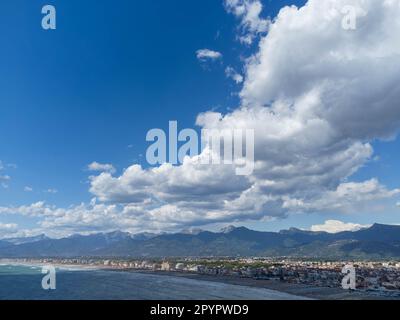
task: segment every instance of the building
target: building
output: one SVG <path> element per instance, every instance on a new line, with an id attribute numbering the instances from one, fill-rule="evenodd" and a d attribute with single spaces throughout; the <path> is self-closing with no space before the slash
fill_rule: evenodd
<path id="1" fill-rule="evenodd" d="M 175 267 L 175 269 L 179 271 L 183 271 L 185 269 L 185 265 L 182 263 L 177 263 Z"/>
<path id="2" fill-rule="evenodd" d="M 169 264 L 171 263 L 164 261 L 166 262 L 162 262 L 161 266 L 161 270 L 164 271 L 171 271 L 173 268 L 172 264 Z"/>

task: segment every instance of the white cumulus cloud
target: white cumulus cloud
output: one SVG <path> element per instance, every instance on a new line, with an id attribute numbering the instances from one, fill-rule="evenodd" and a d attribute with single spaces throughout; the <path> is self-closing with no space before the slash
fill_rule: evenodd
<path id="1" fill-rule="evenodd" d="M 314 225 L 311 227 L 311 231 L 318 232 L 339 233 L 339 232 L 348 231 L 356 231 L 361 230 L 361 229 L 370 227 L 370 225 L 364 225 L 353 223 L 345 223 L 341 221 L 335 220 L 327 220 L 324 224 L 320 225 Z"/>
<path id="2" fill-rule="evenodd" d="M 240 41 L 247 44 L 251 44 L 254 40 L 257 35 L 265 33 L 268 29 L 270 24 L 270 20 L 261 18 L 260 14 L 261 15 L 263 8 L 262 2 L 258 0 L 225 0 L 225 6 L 228 12 L 232 13 L 241 20 L 240 25 L 242 32 L 239 38 Z"/>
<path id="3" fill-rule="evenodd" d="M 222 54 L 220 52 L 208 49 L 201 49 L 196 51 L 196 57 L 201 61 L 213 60 L 217 60 L 222 58 Z"/>
<path id="4" fill-rule="evenodd" d="M 111 164 L 104 164 L 96 162 L 93 162 L 88 165 L 88 169 L 89 171 L 106 172 L 114 173 L 116 171 L 114 166 Z"/>
<path id="5" fill-rule="evenodd" d="M 231 79 L 238 84 L 242 83 L 244 79 L 242 75 L 238 73 L 235 69 L 231 67 L 227 67 L 225 70 L 225 73 L 227 77 Z"/>
<path id="6" fill-rule="evenodd" d="M 255 171 L 250 177 L 237 177 L 230 166 L 200 166 L 189 157 L 182 166 L 165 165 L 154 169 L 144 169 L 136 165 L 129 168 L 119 177 L 104 173 L 91 179 L 91 192 L 102 201 L 113 203 L 140 204 L 143 219 L 158 217 L 160 221 L 184 225 L 274 217 L 284 217 L 290 213 L 323 211 L 354 212 L 360 205 L 398 195 L 399 190 L 389 190 L 376 179 L 356 183 L 347 180 L 373 157 L 372 141 L 395 135 L 400 126 L 400 90 L 397 84 L 400 79 L 400 44 L 395 38 L 396 30 L 400 31 L 397 17 L 400 13 L 400 0 L 387 2 L 352 0 L 351 5 L 362 6 L 367 14 L 359 17 L 359 28 L 350 32 L 342 28 L 341 8 L 350 2 L 346 0 L 326 1 L 309 0 L 303 8 L 285 7 L 273 21 L 267 34 L 261 37 L 258 51 L 248 61 L 245 67 L 246 76 L 241 93 L 242 105 L 234 111 L 226 114 L 206 112 L 198 116 L 196 124 L 205 129 L 255 129 Z M 237 4 L 235 15 L 245 14 L 246 6 L 240 7 L 240 1 L 232 1 L 231 5 Z"/>
<path id="7" fill-rule="evenodd" d="M 13 223 L 0 223 L 0 238 L 2 238 L 15 234 L 18 230 L 18 225 Z"/>
<path id="8" fill-rule="evenodd" d="M 254 220 L 274 217 L 283 218 L 290 214 L 302 212 L 356 212 L 362 206 L 399 195 L 399 189 L 388 189 L 373 177 L 364 181 L 352 181 L 352 175 L 374 158 L 373 142 L 378 139 L 395 138 L 400 127 L 400 44 L 396 36 L 400 33 L 400 0 L 381 1 L 371 0 L 309 0 L 304 7 L 288 6 L 283 8 L 271 22 L 264 22 L 260 16 L 262 8 L 260 1 L 227 0 L 225 6 L 241 19 L 243 31 L 253 39 L 255 34 L 261 37 L 257 51 L 246 60 L 240 104 L 235 110 L 224 114 L 210 111 L 199 114 L 195 123 L 203 129 L 255 129 L 255 170 L 250 176 L 237 176 L 233 165 L 201 165 L 196 157 L 187 157 L 182 165 L 176 166 L 165 164 L 155 168 L 145 168 L 134 164 L 117 176 L 111 165 L 94 164 L 91 169 L 101 173 L 90 178 L 90 190 L 97 202 L 77 206 L 66 209 L 52 207 L 42 203 L 20 208 L 0 208 L 0 214 L 14 210 L 24 214 L 45 216 L 41 227 L 51 230 L 78 230 L 123 229 L 169 230 L 215 223 Z M 356 30 L 344 30 L 342 8 L 348 5 L 361 7 Z M 221 59 L 221 53 L 206 49 L 197 51 L 198 59 Z M 335 231 L 358 226 L 329 222 L 325 229 Z M 198 158 L 207 156 L 207 149 Z"/>

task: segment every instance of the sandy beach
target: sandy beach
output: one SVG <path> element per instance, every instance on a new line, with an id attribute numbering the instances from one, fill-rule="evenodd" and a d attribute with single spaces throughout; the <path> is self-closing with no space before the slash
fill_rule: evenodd
<path id="1" fill-rule="evenodd" d="M 125 270 L 131 272 L 147 273 L 159 275 L 181 277 L 203 281 L 216 282 L 234 285 L 262 288 L 272 290 L 316 300 L 387 300 L 387 298 L 374 295 L 361 291 L 346 291 L 340 288 L 336 288 L 318 287 L 300 284 L 293 284 L 272 280 L 262 280 L 229 276 L 219 276 L 177 272 L 169 271 L 170 272 L 162 271 L 139 271 Z"/>
<path id="2" fill-rule="evenodd" d="M 123 272 L 143 274 L 149 274 L 161 276 L 170 276 L 174 277 L 232 285 L 263 289 L 267 289 L 309 299 L 324 300 L 388 300 L 392 298 L 363 291 L 346 291 L 340 288 L 320 287 L 302 284 L 295 284 L 274 280 L 256 279 L 233 276 L 225 275 L 210 275 L 193 273 L 170 271 L 152 271 L 114 268 L 110 268 L 102 266 L 85 265 L 61 264 L 51 264 L 58 269 L 68 271 L 91 271 L 100 270 L 110 272 Z M 1 259 L 0 264 L 34 267 L 39 268 L 48 265 L 44 263 L 24 262 L 6 259 Z"/>

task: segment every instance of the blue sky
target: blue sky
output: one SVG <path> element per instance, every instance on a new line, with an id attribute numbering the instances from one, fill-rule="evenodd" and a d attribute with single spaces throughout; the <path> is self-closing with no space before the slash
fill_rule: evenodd
<path id="1" fill-rule="evenodd" d="M 89 191 L 91 183 L 88 165 L 93 162 L 112 164 L 116 169 L 115 177 L 121 176 L 126 168 L 139 163 L 144 169 L 148 167 L 144 157 L 148 144 L 145 140 L 146 132 L 153 128 L 167 128 L 169 120 L 177 120 L 180 128 L 194 128 L 197 114 L 211 110 L 225 114 L 241 105 L 239 96 L 243 83 L 237 84 L 226 76 L 225 69 L 229 66 L 242 73 L 246 67 L 245 60 L 258 52 L 261 34 L 257 34 L 251 46 L 241 43 L 237 37 L 244 32 L 240 27 L 240 18 L 229 12 L 222 1 L 206 0 L 199 2 L 179 0 L 169 1 L 141 1 L 119 0 L 115 1 L 75 0 L 63 1 L 5 0 L 0 3 L 0 37 L 1 41 L 0 60 L 0 158 L 3 168 L 0 175 L 9 177 L 0 190 L 0 206 L 4 208 L 27 206 L 43 200 L 49 207 L 66 208 L 88 202 L 95 197 L 101 198 L 98 193 Z M 236 218 L 232 221 L 224 219 L 202 223 L 195 219 L 193 225 L 207 225 L 211 228 L 225 224 L 243 224 L 257 229 L 276 230 L 293 226 L 304 228 L 332 219 L 363 224 L 400 222 L 397 216 L 396 198 L 384 199 L 385 209 L 381 213 L 369 212 L 367 205 L 362 212 L 340 213 L 333 209 L 284 215 L 272 221 L 264 218 L 251 220 Z M 360 182 L 375 178 L 389 190 L 398 187 L 399 140 L 381 141 L 379 135 L 368 140 L 374 148 L 373 159 L 369 159 L 346 180 Z M 4 224 L 18 224 L 18 230 L 36 228 L 43 218 L 38 215 L 15 214 L 6 209 L 0 220 Z M 49 2 L 57 8 L 57 30 L 46 31 L 41 28 L 41 7 Z M 307 1 L 263 1 L 262 18 L 275 17 L 282 7 L 293 4 L 301 7 Z M 205 48 L 223 53 L 222 60 L 200 62 L 196 57 L 196 51 Z M 357 138 L 364 143 L 368 139 Z M 77 228 L 67 232 L 84 230 Z"/>
<path id="2" fill-rule="evenodd" d="M 55 199 L 66 205 L 72 201 L 80 201 L 87 188 L 79 185 L 79 180 L 84 180 L 87 175 L 82 170 L 90 162 L 95 160 L 113 162 L 119 169 L 130 165 L 145 149 L 145 134 L 149 128 L 166 125 L 169 119 L 176 119 L 185 124 L 193 125 L 195 114 L 212 106 L 233 104 L 230 94 L 230 83 L 225 81 L 222 67 L 212 72 L 203 72 L 194 55 L 195 50 L 209 42 L 222 49 L 229 47 L 229 43 L 214 38 L 219 29 L 230 22 L 221 5 L 211 6 L 212 1 L 205 2 L 203 14 L 190 15 L 194 7 L 184 5 L 184 1 L 179 1 L 180 13 L 174 7 L 160 2 L 152 5 L 121 1 L 114 5 L 110 2 L 87 1 L 83 2 L 64 1 L 54 2 L 58 11 L 58 29 L 53 32 L 45 32 L 40 28 L 42 1 L 10 1 L 2 4 L 2 12 L 14 12 L 4 16 L 6 25 L 18 21 L 16 28 L 2 28 L 2 38 L 12 40 L 4 40 L 2 53 L 3 75 L 1 80 L 3 105 L 1 129 L 7 138 L 2 149 L 3 162 L 18 162 L 19 170 L 13 174 L 30 175 L 32 180 L 22 181 L 18 188 L 26 184 L 31 184 L 39 189 L 54 187 L 64 191 Z M 6 199 L 15 203 L 24 202 L 20 193 L 15 193 L 10 189 Z M 213 26 L 207 13 L 216 11 Z M 207 96 L 195 89 L 202 86 L 207 92 Z M 220 26 L 220 19 L 225 17 L 225 22 Z M 126 149 L 129 144 L 135 146 L 130 150 Z M 225 27 L 228 34 L 233 31 Z"/>

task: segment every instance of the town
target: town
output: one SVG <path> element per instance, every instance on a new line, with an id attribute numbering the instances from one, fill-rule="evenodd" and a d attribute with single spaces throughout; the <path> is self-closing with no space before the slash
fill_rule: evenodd
<path id="1" fill-rule="evenodd" d="M 336 288 L 341 288 L 344 275 L 341 269 L 346 265 L 353 265 L 356 271 L 356 290 L 374 296 L 394 298 L 400 297 L 400 261 L 389 261 L 385 262 L 379 261 L 315 261 L 286 258 L 208 258 L 160 259 L 137 259 L 133 260 L 127 259 L 73 258 L 61 258 L 0 260 L 0 263 L 14 263 L 38 265 L 52 265 L 60 267 L 80 267 L 122 271 L 153 272 L 161 274 L 165 273 L 185 276 L 196 275 L 212 276 L 216 278 L 222 278 L 233 279 L 237 278 L 259 280 L 296 285 L 306 285 L 315 287 Z"/>

